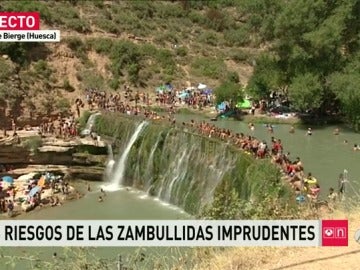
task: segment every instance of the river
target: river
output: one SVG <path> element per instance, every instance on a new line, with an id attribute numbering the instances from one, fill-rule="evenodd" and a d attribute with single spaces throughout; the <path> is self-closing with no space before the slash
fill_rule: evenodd
<path id="1" fill-rule="evenodd" d="M 81 199 L 66 203 L 64 205 L 53 208 L 40 209 L 20 216 L 17 218 L 28 220 L 55 220 L 59 219 L 68 220 L 108 219 L 119 220 L 141 220 L 143 219 L 156 220 L 168 219 L 166 220 L 187 219 L 191 217 L 177 207 L 170 205 L 148 196 L 142 192 L 132 189 L 128 190 L 124 189 L 112 192 L 107 192 L 104 201 L 100 203 L 98 201 L 98 196 L 100 196 L 100 189 L 103 183 L 98 183 L 92 182 L 91 187 L 94 191 L 88 193 Z M 23 256 L 28 253 L 32 255 L 37 254 L 39 258 L 46 260 L 52 260 L 53 253 L 56 252 L 59 258 L 64 257 L 67 251 L 61 248 L 34 248 L 20 247 L 18 248 L 3 248 L 1 249 L 4 254 L 12 254 L 18 256 Z M 103 247 L 94 249 L 96 256 L 110 260 L 114 266 L 114 270 L 119 255 L 123 255 L 124 266 L 126 266 L 126 256 L 133 253 L 139 249 L 135 248 L 126 248 Z M 168 254 L 167 258 L 174 258 L 174 255 L 187 249 L 163 248 L 152 248 L 142 251 L 147 255 L 160 253 L 163 255 Z M 17 264 L 16 269 L 30 269 L 27 262 L 22 261 Z M 4 265 L 0 269 L 14 269 Z M 144 261 L 144 268 L 148 262 Z"/>
<path id="2" fill-rule="evenodd" d="M 331 126 L 313 127 L 314 126 L 297 127 L 294 134 L 289 134 L 290 125 L 282 124 L 278 125 L 274 125 L 274 133 L 270 134 L 264 124 L 255 124 L 255 129 L 253 132 L 249 130 L 247 123 L 230 119 L 221 119 L 212 123 L 219 127 L 232 130 L 232 131 L 251 135 L 263 140 L 267 141 L 269 146 L 271 137 L 279 138 L 283 142 L 284 150 L 290 152 L 290 156 L 293 161 L 296 157 L 300 157 L 303 163 L 306 173 L 311 172 L 313 176 L 317 178 L 321 187 L 321 197 L 327 196 L 330 187 L 338 188 L 338 178 L 345 168 L 348 172 L 348 178 L 349 182 L 346 190 L 352 195 L 360 199 L 360 168 L 359 164 L 360 156 L 360 151 L 353 151 L 354 144 L 360 144 L 360 135 L 345 127 Z M 196 121 L 200 121 L 204 120 L 209 122 L 209 118 L 196 115 L 177 115 L 176 117 L 178 122 L 190 122 L 191 118 Z M 306 133 L 308 127 L 312 128 L 313 132 L 313 136 L 307 136 Z M 340 135 L 334 135 L 333 132 L 335 128 L 340 128 Z M 347 145 L 343 142 L 347 140 Z"/>
<path id="3" fill-rule="evenodd" d="M 343 127 L 339 136 L 332 135 L 336 126 L 318 127 L 313 127 L 313 136 L 306 136 L 306 127 L 297 127 L 294 135 L 289 133 L 290 125 L 275 125 L 273 134 L 269 133 L 264 125 L 256 123 L 254 132 L 250 131 L 246 123 L 227 119 L 222 119 L 212 123 L 220 127 L 247 134 L 251 134 L 260 139 L 269 141 L 272 136 L 281 139 L 285 150 L 290 152 L 293 159 L 299 156 L 303 162 L 306 173 L 311 172 L 320 181 L 322 198 L 326 196 L 330 187 L 337 188 L 339 174 L 346 168 L 349 173 L 349 180 L 347 192 L 353 196 L 358 196 L 359 192 L 360 167 L 358 166 L 360 152 L 353 151 L 353 145 L 360 142 L 360 135 Z M 97 201 L 101 183 L 92 183 L 93 192 L 87 193 L 83 199 L 67 203 L 60 207 L 43 209 L 18 217 L 24 219 L 119 219 L 185 219 L 190 217 L 180 209 L 148 196 L 141 192 L 131 189 L 125 189 L 107 193 L 104 202 L 100 203 Z M 63 250 L 56 248 L 20 248 L 16 249 L 4 249 L 5 253 L 21 254 L 25 251 L 38 252 L 41 258 L 49 259 L 56 250 L 60 257 Z M 130 253 L 135 249 L 115 248 L 96 248 L 96 254 L 101 257 L 115 259 L 119 254 Z M 196 121 L 210 120 L 201 116 L 187 115 L 176 115 L 178 122 L 184 121 L 189 122 L 192 118 Z M 163 255 L 171 251 L 158 249 Z M 344 140 L 348 140 L 348 144 L 344 144 Z M 23 268 L 24 264 L 19 264 L 20 268 Z"/>

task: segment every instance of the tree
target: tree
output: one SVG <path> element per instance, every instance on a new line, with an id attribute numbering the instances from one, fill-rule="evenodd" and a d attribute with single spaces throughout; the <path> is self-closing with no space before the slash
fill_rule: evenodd
<path id="1" fill-rule="evenodd" d="M 271 90 L 282 90 L 283 94 L 287 94 L 290 102 L 299 110 L 314 109 L 319 114 L 323 114 L 327 111 L 337 111 L 339 102 L 343 111 L 349 116 L 350 111 L 354 113 L 353 108 L 348 110 L 347 106 L 353 107 L 349 102 L 345 102 L 345 94 L 339 92 L 338 87 L 344 83 L 342 76 L 344 68 L 356 54 L 360 45 L 359 41 L 360 21 L 359 15 L 360 9 L 359 1 L 295 0 L 286 1 L 286 5 L 269 8 L 259 8 L 266 7 L 266 0 L 257 0 L 252 2 L 244 1 L 243 9 L 249 11 L 249 22 L 253 30 L 260 34 L 262 40 L 270 41 L 269 51 L 262 53 L 257 61 L 253 75 L 249 82 L 248 88 L 255 97 L 267 97 Z M 267 27 L 267 19 L 272 16 L 273 20 L 272 27 Z M 329 81 L 333 81 L 332 87 L 329 87 Z M 259 31 L 265 27 L 265 32 Z"/>
<path id="2" fill-rule="evenodd" d="M 243 93 L 241 85 L 230 81 L 223 82 L 220 86 L 215 89 L 214 93 L 216 97 L 216 103 L 220 103 L 224 101 L 229 101 L 231 107 L 234 107 L 237 102 L 239 102 L 243 101 L 244 97 L 244 93 Z"/>
<path id="3" fill-rule="evenodd" d="M 334 92 L 336 97 L 340 101 L 341 108 L 347 118 L 354 128 L 358 131 L 360 130 L 360 79 L 359 75 L 360 71 L 360 52 L 347 66 L 343 72 L 338 72 L 333 74 L 330 78 L 330 89 Z"/>
<path id="4" fill-rule="evenodd" d="M 294 78 L 289 88 L 289 96 L 295 109 L 302 111 L 311 110 L 315 110 L 319 109 L 322 104 L 324 92 L 318 76 L 308 73 L 302 74 Z"/>
<path id="5" fill-rule="evenodd" d="M 260 99 L 264 98 L 268 98 L 272 90 L 276 90 L 281 89 L 281 87 L 286 85 L 285 80 L 280 68 L 279 68 L 277 60 L 275 56 L 270 54 L 263 54 L 257 59 L 254 72 L 251 78 L 247 87 L 248 92 L 252 94 L 256 98 Z"/>

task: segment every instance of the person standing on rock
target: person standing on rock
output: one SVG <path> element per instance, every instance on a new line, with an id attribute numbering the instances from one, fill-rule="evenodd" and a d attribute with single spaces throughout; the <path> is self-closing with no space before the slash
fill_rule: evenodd
<path id="1" fill-rule="evenodd" d="M 11 122 L 12 120 L 12 129 L 14 136 L 16 133 L 16 124 L 14 119 L 12 118 Z"/>
<path id="2" fill-rule="evenodd" d="M 13 215 L 14 205 L 12 201 L 10 199 L 8 202 L 7 209 L 9 218 L 10 217 L 14 216 Z"/>

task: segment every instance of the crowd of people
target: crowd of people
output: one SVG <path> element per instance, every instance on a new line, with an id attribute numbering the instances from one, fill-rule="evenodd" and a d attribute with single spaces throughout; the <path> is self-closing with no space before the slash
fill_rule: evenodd
<path id="1" fill-rule="evenodd" d="M 303 165 L 299 157 L 292 161 L 289 153 L 284 151 L 281 139 L 271 137 L 270 143 L 259 139 L 252 135 L 256 126 L 252 123 L 249 124 L 250 136 L 243 133 L 235 133 L 231 130 L 218 127 L 211 123 L 204 121 L 197 123 L 193 120 L 188 123 L 178 123 L 186 130 L 197 133 L 210 138 L 216 138 L 231 143 L 235 146 L 259 159 L 269 158 L 275 164 L 279 167 L 299 196 L 297 201 L 302 201 L 301 197 L 304 193 L 310 201 L 317 201 L 320 191 L 320 186 L 316 178 L 309 174 L 305 177 Z M 178 124 L 174 116 L 175 111 L 174 109 L 176 102 L 181 102 L 191 106 L 207 106 L 212 104 L 212 98 L 210 94 L 205 94 L 199 91 L 190 93 L 184 98 L 177 98 L 177 91 L 166 91 L 162 93 L 157 93 L 152 103 L 148 94 L 138 92 L 134 93 L 129 87 L 125 85 L 123 97 L 118 93 L 114 93 L 110 94 L 97 89 L 86 89 L 85 102 L 80 98 L 76 99 L 75 104 L 77 117 L 80 117 L 80 109 L 83 108 L 92 111 L 96 109 L 113 112 L 118 112 L 130 115 L 141 115 L 148 119 L 153 120 L 167 121 L 174 125 Z M 44 121 L 40 126 L 39 132 L 44 135 L 53 135 L 58 137 L 67 138 L 77 136 L 79 127 L 76 122 L 75 114 L 67 118 L 62 118 L 60 115 L 57 119 Z M 150 104 L 166 105 L 167 110 L 167 114 L 160 114 L 150 109 Z M 333 202 L 336 198 L 334 189 L 330 189 L 329 193 L 329 197 Z M 272 124 L 267 124 L 265 127 L 271 135 L 274 131 Z M 295 134 L 295 129 L 292 125 L 288 133 Z M 312 130 L 310 127 L 305 135 L 312 136 Z M 333 135 L 338 135 L 340 130 L 336 129 Z"/>
<path id="2" fill-rule="evenodd" d="M 163 121 L 167 121 L 172 125 L 182 126 L 185 130 L 198 133 L 209 138 L 216 138 L 231 143 L 235 146 L 259 159 L 269 158 L 271 162 L 277 165 L 293 188 L 297 196 L 296 200 L 299 202 L 308 201 L 317 203 L 321 189 L 318 181 L 310 172 L 305 176 L 303 164 L 299 157 L 291 160 L 289 152 L 284 151 L 282 140 L 271 136 L 271 142 L 269 143 L 254 136 L 241 133 L 235 133 L 231 130 L 218 127 L 214 124 L 204 121 L 197 123 L 193 120 L 188 123 L 177 123 L 174 114 L 174 109 L 176 102 L 181 102 L 191 106 L 198 106 L 198 107 L 210 105 L 212 101 L 209 95 L 205 95 L 200 92 L 195 92 L 186 96 L 185 99 L 177 99 L 177 92 L 171 92 L 157 93 L 154 104 L 151 102 L 148 94 L 141 93 L 137 92 L 133 94 L 129 87 L 125 86 L 125 94 L 123 99 L 120 98 L 120 94 L 112 94 L 108 95 L 104 92 L 93 89 L 87 89 L 86 100 L 90 109 L 98 108 L 107 111 L 123 113 L 129 115 L 141 115 L 150 120 Z M 167 114 L 160 114 L 148 108 L 150 104 L 164 105 L 167 109 Z M 334 188 L 330 188 L 328 198 L 329 204 L 334 205 L 335 201 L 338 201 L 338 195 Z M 273 126 L 270 123 L 264 126 L 270 134 L 274 132 Z M 250 134 L 255 130 L 255 125 L 251 122 L 249 125 Z M 312 136 L 313 132 L 311 128 L 307 128 L 306 136 Z M 289 132 L 290 135 L 295 133 L 295 127 L 291 126 Z M 339 129 L 334 129 L 334 135 L 339 135 Z"/>
<path id="3" fill-rule="evenodd" d="M 128 103 L 122 101 L 118 104 L 113 100 L 120 100 L 110 95 L 108 100 L 103 104 L 102 109 L 110 111 L 115 111 L 129 115 L 141 115 L 150 120 L 163 121 L 167 121 L 172 125 L 182 126 L 186 131 L 195 132 L 210 138 L 216 138 L 231 143 L 235 146 L 259 159 L 269 158 L 272 162 L 278 166 L 286 177 L 288 181 L 294 188 L 297 195 L 297 201 L 301 202 L 307 199 L 312 202 L 317 202 L 320 192 L 320 186 L 316 178 L 310 173 L 305 177 L 303 165 L 299 157 L 291 161 L 290 153 L 284 151 L 281 139 L 271 137 L 270 145 L 265 140 L 261 140 L 252 135 L 247 135 L 243 133 L 235 133 L 228 129 L 218 127 L 214 124 L 204 121 L 197 123 L 193 120 L 188 123 L 184 122 L 178 124 L 174 116 L 174 108 L 169 106 L 167 114 L 160 114 L 150 109 L 146 106 L 141 106 L 139 103 L 132 106 Z M 333 202 L 337 199 L 336 193 L 332 187 L 329 191 L 329 200 Z M 269 124 L 265 126 L 269 133 L 274 133 L 273 125 Z M 251 134 L 255 129 L 255 125 L 250 122 L 249 127 Z M 310 127 L 306 132 L 306 136 L 312 136 L 313 133 Z M 289 131 L 290 135 L 295 133 L 295 128 L 291 126 Z M 340 130 L 336 130 L 333 134 L 337 135 Z M 96 94 L 91 96 L 94 97 L 99 96 Z M 93 101 L 100 100 L 95 98 Z M 107 95 L 101 95 L 105 98 Z"/>
<path id="4" fill-rule="evenodd" d="M 54 136 L 56 137 L 65 139 L 78 136 L 78 131 L 79 127 L 78 122 L 77 124 L 74 114 L 69 117 L 61 117 L 61 115 L 59 115 L 56 119 L 52 120 L 53 119 L 47 119 L 42 122 L 39 127 L 39 131 L 40 135 L 47 136 L 47 135 Z"/>
<path id="5" fill-rule="evenodd" d="M 7 213 L 9 217 L 13 217 L 14 213 L 18 212 L 19 208 L 24 212 L 28 212 L 36 207 L 45 205 L 56 206 L 62 205 L 61 200 L 58 195 L 60 194 L 67 195 L 71 193 L 73 189 L 68 182 L 64 180 L 62 176 L 56 176 L 48 172 L 41 176 L 37 174 L 26 180 L 19 180 L 9 183 L 4 181 L 4 177 L 0 178 L 0 192 L 1 196 L 0 201 L 0 213 Z M 43 195 L 45 191 L 46 195 Z M 18 207 L 18 210 L 14 209 Z"/>
<path id="6" fill-rule="evenodd" d="M 198 90 L 184 90 L 180 91 L 176 90 L 170 91 L 161 91 L 150 97 L 149 93 L 136 91 L 135 93 L 131 90 L 129 86 L 125 85 L 123 94 L 117 93 L 112 93 L 110 94 L 98 89 L 92 88 L 86 89 L 85 98 L 85 103 L 80 98 L 75 101 L 78 117 L 80 113 L 80 108 L 84 108 L 87 103 L 88 109 L 92 110 L 96 108 L 103 110 L 114 111 L 133 110 L 141 104 L 145 106 L 153 105 L 164 106 L 175 106 L 180 104 L 192 107 L 200 108 L 213 105 L 213 98 L 212 93 Z"/>

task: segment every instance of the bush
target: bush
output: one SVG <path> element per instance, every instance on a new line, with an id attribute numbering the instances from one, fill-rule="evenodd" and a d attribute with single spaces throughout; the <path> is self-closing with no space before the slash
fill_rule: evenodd
<path id="1" fill-rule="evenodd" d="M 128 78 L 130 82 L 136 85 L 139 81 L 139 75 L 140 67 L 137 63 L 133 63 L 129 65 L 127 69 L 128 73 Z"/>
<path id="2" fill-rule="evenodd" d="M 141 54 L 137 45 L 131 42 L 127 41 L 118 41 L 113 44 L 112 49 L 110 55 L 110 57 L 112 61 L 112 70 L 114 75 L 116 76 L 121 75 L 121 70 L 125 67 L 132 64 L 133 63 L 139 63 L 141 59 Z"/>
<path id="3" fill-rule="evenodd" d="M 114 41 L 108 38 L 94 38 L 96 39 L 91 39 L 86 42 L 88 42 L 87 45 L 88 45 L 98 53 L 104 54 L 106 55 L 110 54 Z"/>
<path id="4" fill-rule="evenodd" d="M 236 62 L 238 63 L 242 62 L 246 62 L 249 58 L 250 54 L 249 53 L 245 51 L 240 49 L 235 49 L 237 50 L 232 50 L 230 53 L 230 58 Z"/>
<path id="5" fill-rule="evenodd" d="M 215 31 L 205 31 L 198 36 L 198 40 L 200 43 L 204 43 L 213 46 L 217 46 L 219 43 L 219 38 Z"/>
<path id="6" fill-rule="evenodd" d="M 23 143 L 25 147 L 31 151 L 37 152 L 38 148 L 42 146 L 42 141 L 41 137 L 37 136 L 33 136 L 28 138 L 23 142 Z"/>
<path id="7" fill-rule="evenodd" d="M 154 46 L 154 45 L 146 43 L 146 44 L 141 45 L 139 48 L 140 52 L 143 56 L 154 57 L 154 55 L 156 55 L 158 51 L 157 47 Z"/>
<path id="8" fill-rule="evenodd" d="M 85 89 L 86 88 L 96 88 L 101 89 L 106 85 L 103 77 L 95 71 L 92 69 L 86 69 L 77 73 L 76 76 L 77 77 L 79 81 L 81 81 Z"/>
<path id="9" fill-rule="evenodd" d="M 70 19 L 65 22 L 65 26 L 70 29 L 74 30 L 80 33 L 86 33 L 90 32 L 91 29 L 89 24 L 85 21 L 80 19 Z"/>
<path id="10" fill-rule="evenodd" d="M 86 46 L 82 40 L 78 37 L 74 36 L 73 37 L 69 37 L 65 39 L 65 43 L 66 42 L 68 47 L 74 52 L 75 56 L 83 60 L 84 61 L 88 60 L 87 54 L 87 50 Z"/>
<path id="11" fill-rule="evenodd" d="M 191 66 L 194 72 L 201 76 L 205 76 L 214 79 L 219 79 L 223 78 L 224 74 L 226 74 L 226 70 L 227 70 L 226 66 L 222 60 L 211 58 L 201 57 L 203 58 L 199 58 L 195 59 Z"/>
<path id="12" fill-rule="evenodd" d="M 176 70 L 176 64 L 173 57 L 173 53 L 171 51 L 164 49 L 159 49 L 155 57 L 158 62 L 163 69 L 167 69 L 172 70 L 175 68 Z"/>
<path id="13" fill-rule="evenodd" d="M 9 76 L 11 76 L 14 70 L 12 69 L 14 69 L 11 64 L 10 66 L 10 61 L 6 61 L 5 59 L 1 58 L 0 59 L 0 82 L 5 81 L 3 80 L 8 80 Z"/>
<path id="14" fill-rule="evenodd" d="M 115 90 L 119 89 L 120 83 L 119 84 L 119 80 L 118 78 L 114 78 L 110 80 L 108 84 L 111 89 Z"/>
<path id="15" fill-rule="evenodd" d="M 230 102 L 230 106 L 232 107 L 233 106 L 238 102 L 242 100 L 243 100 L 243 93 L 241 89 L 241 85 L 238 84 L 230 81 L 226 81 L 216 88 L 214 93 L 216 97 L 216 103 L 222 103 L 220 102 L 226 101 Z"/>
<path id="16" fill-rule="evenodd" d="M 247 45 L 250 41 L 250 33 L 248 29 L 244 27 L 242 27 L 240 28 L 228 30 L 224 33 L 224 38 L 226 42 L 226 45 L 231 46 L 242 46 Z"/>
<path id="17" fill-rule="evenodd" d="M 186 13 L 183 9 L 180 8 L 176 5 L 165 5 L 161 4 L 163 5 L 158 5 L 156 9 L 156 13 L 157 17 L 165 19 L 172 18 L 179 18 L 183 17 Z"/>
<path id="18" fill-rule="evenodd" d="M 206 16 L 205 25 L 210 28 L 218 32 L 221 32 L 232 27 L 234 23 L 229 15 L 217 9 L 210 9 L 206 12 Z"/>
<path id="19" fill-rule="evenodd" d="M 118 26 L 111 21 L 112 20 L 107 20 L 104 18 L 99 18 L 94 20 L 94 24 L 98 27 L 106 32 L 107 32 L 111 33 L 116 34 L 120 33 Z"/>
<path id="20" fill-rule="evenodd" d="M 154 3 L 151 1 L 130 1 L 129 3 L 131 8 L 134 14 L 135 13 L 138 19 L 149 19 L 153 18 L 154 14 L 156 10 L 155 9 Z"/>
<path id="21" fill-rule="evenodd" d="M 61 98 L 57 100 L 56 105 L 56 109 L 58 109 L 61 113 L 65 113 L 69 112 L 69 110 L 71 107 L 69 100 L 65 98 Z"/>
<path id="22" fill-rule="evenodd" d="M 239 83 L 240 80 L 239 75 L 238 73 L 234 71 L 230 71 L 229 73 L 228 71 L 227 80 L 234 83 Z"/>
<path id="23" fill-rule="evenodd" d="M 41 19 L 43 20 L 47 23 L 52 23 L 53 21 L 53 16 L 50 11 L 47 5 L 41 2 L 37 1 L 2 1 L 1 4 L 2 10 L 6 10 L 8 12 L 39 12 L 41 15 Z"/>
<path id="24" fill-rule="evenodd" d="M 75 89 L 70 83 L 68 79 L 64 79 L 63 84 L 64 91 L 65 90 L 68 92 L 74 92 L 75 90 Z"/>
<path id="25" fill-rule="evenodd" d="M 36 62 L 33 67 L 36 74 L 37 75 L 47 79 L 49 79 L 52 74 L 53 71 L 52 70 L 48 65 L 46 61 L 42 60 L 40 60 Z"/>
<path id="26" fill-rule="evenodd" d="M 176 48 L 176 55 L 181 57 L 185 57 L 188 53 L 188 51 L 186 47 L 181 46 L 181 47 Z"/>
<path id="27" fill-rule="evenodd" d="M 79 19 L 80 18 L 76 9 L 70 5 L 69 5 L 65 3 L 62 5 L 57 6 L 56 10 L 53 10 L 52 15 L 52 17 L 55 23 L 58 24 L 62 24 L 69 20 L 75 19 Z"/>

